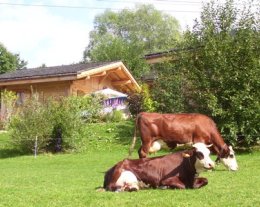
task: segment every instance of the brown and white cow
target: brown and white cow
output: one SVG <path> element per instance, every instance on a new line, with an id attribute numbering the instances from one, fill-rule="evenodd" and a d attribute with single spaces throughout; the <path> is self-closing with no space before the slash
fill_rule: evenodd
<path id="1" fill-rule="evenodd" d="M 213 120 L 207 116 L 200 114 L 193 113 L 189 114 L 185 113 L 181 114 L 167 114 L 151 113 L 143 112 L 137 115 L 136 121 L 135 132 L 132 144 L 129 151 L 130 156 L 135 145 L 136 139 L 136 132 L 138 127 L 140 133 L 142 144 L 138 151 L 139 155 L 139 158 L 143 158 L 147 157 L 147 154 L 155 152 L 159 150 L 165 146 L 171 149 L 175 148 L 179 144 L 193 144 L 199 142 L 205 143 L 206 145 L 213 144 L 211 150 L 215 152 L 218 156 L 217 160 L 220 160 L 225 166 L 227 168 L 234 171 L 238 169 L 238 167 L 234 153 L 232 147 L 227 145 L 224 141 L 219 132 Z"/>
<path id="2" fill-rule="evenodd" d="M 159 157 L 135 159 L 126 159 L 119 162 L 106 172 L 103 186 L 106 190 L 113 191 L 135 191 L 140 189 L 139 182 L 140 184 L 154 188 L 162 187 L 163 188 L 174 188 L 178 189 L 193 188 L 199 188 L 205 186 L 208 182 L 206 178 L 198 177 L 198 174 L 203 171 L 214 168 L 215 164 L 211 159 L 209 155 L 210 151 L 204 143 L 195 143 L 192 149 L 178 152 Z"/>

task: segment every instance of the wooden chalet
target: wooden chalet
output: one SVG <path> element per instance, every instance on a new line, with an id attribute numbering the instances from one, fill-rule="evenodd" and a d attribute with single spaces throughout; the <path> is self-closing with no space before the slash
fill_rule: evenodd
<path id="1" fill-rule="evenodd" d="M 30 97 L 33 92 L 38 94 L 40 100 L 45 101 L 50 97 L 57 97 L 75 95 L 83 95 L 91 93 L 104 88 L 110 88 L 125 93 L 131 93 L 140 90 L 140 87 L 134 78 L 130 73 L 126 67 L 121 61 L 115 62 L 104 62 L 66 65 L 50 67 L 27 69 L 18 70 L 0 75 L 0 91 L 9 90 L 17 93 L 19 102 L 23 102 L 25 99 Z M 1 103 L 1 113 L 4 106 Z"/>
<path id="2" fill-rule="evenodd" d="M 164 62 L 166 61 L 170 61 L 174 60 L 173 55 L 176 52 L 181 51 L 178 49 L 171 49 L 167 51 L 158 52 L 154 53 L 146 54 L 144 57 L 147 63 L 151 65 L 158 63 Z"/>
<path id="3" fill-rule="evenodd" d="M 180 49 L 172 48 L 174 49 L 169 49 L 168 51 L 164 51 L 152 53 L 146 54 L 144 57 L 145 61 L 149 64 L 151 69 L 150 72 L 144 75 L 143 74 L 142 81 L 144 82 L 150 86 L 151 87 L 152 87 L 154 82 L 157 77 L 157 70 L 158 72 L 157 64 L 159 64 L 165 62 L 171 62 L 176 61 L 176 58 L 174 54 L 184 50 Z"/>

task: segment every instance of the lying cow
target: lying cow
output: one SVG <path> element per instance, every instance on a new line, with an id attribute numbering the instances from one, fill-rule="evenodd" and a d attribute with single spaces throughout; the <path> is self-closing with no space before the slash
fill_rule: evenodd
<path id="1" fill-rule="evenodd" d="M 113 191 L 135 191 L 140 189 L 139 183 L 142 183 L 149 187 L 156 188 L 160 187 L 165 188 L 174 188 L 178 189 L 193 188 L 199 188 L 205 186 L 208 182 L 206 178 L 197 177 L 200 172 L 214 168 L 215 164 L 209 157 L 210 152 L 206 145 L 202 143 L 195 143 L 192 149 L 158 157 L 135 159 L 136 160 L 128 159 L 119 162 L 106 172 L 103 186 L 106 190 Z"/>
<path id="2" fill-rule="evenodd" d="M 188 143 L 193 144 L 199 142 L 205 143 L 206 145 L 213 144 L 212 149 L 218 156 L 217 160 L 220 160 L 228 169 L 233 170 L 237 170 L 238 166 L 236 160 L 232 147 L 227 145 L 224 141 L 219 132 L 213 120 L 206 116 L 201 114 L 169 114 L 149 113 L 143 112 L 137 115 L 136 122 L 135 131 L 133 141 L 129 151 L 130 156 L 135 145 L 136 139 L 136 132 L 138 127 L 140 133 L 142 144 L 138 151 L 139 155 L 139 158 L 143 158 L 147 157 L 147 154 L 155 152 L 159 150 L 165 146 L 171 149 L 175 148 L 179 144 L 186 144 Z"/>

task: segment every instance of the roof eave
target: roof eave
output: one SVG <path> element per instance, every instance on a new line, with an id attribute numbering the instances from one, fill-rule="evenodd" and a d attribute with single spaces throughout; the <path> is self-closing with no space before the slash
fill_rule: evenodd
<path id="1" fill-rule="evenodd" d="M 139 91 L 142 89 L 139 85 L 122 62 L 118 61 L 119 62 L 113 62 L 113 63 L 101 66 L 91 69 L 88 68 L 84 70 L 84 69 L 80 71 L 73 73 L 60 74 L 39 76 L 15 78 L 9 79 L 11 78 L 0 80 L 0 86 L 28 84 L 39 83 L 49 82 L 62 81 L 75 80 L 85 78 L 89 78 L 94 76 L 103 72 L 107 72 L 115 70 L 122 70 L 126 76 L 128 80 L 123 80 L 121 84 L 125 87 L 129 88 L 132 91 Z"/>
<path id="2" fill-rule="evenodd" d="M 13 85 L 29 84 L 38 83 L 50 82 L 63 81 L 74 80 L 78 77 L 74 74 L 75 75 L 69 74 L 62 74 L 64 75 L 46 76 L 30 77 L 26 77 L 14 79 L 4 79 L 0 81 L 0 86 Z"/>
<path id="3" fill-rule="evenodd" d="M 105 71 L 109 71 L 117 69 L 122 69 L 131 82 L 131 87 L 130 87 L 132 91 L 140 91 L 141 89 L 141 87 L 139 85 L 130 73 L 123 63 L 124 62 L 118 61 L 120 62 L 117 62 L 106 65 L 96 68 L 95 68 L 91 70 L 84 71 L 84 70 L 78 72 L 77 77 L 77 79 L 86 78 L 86 77 L 90 77 L 95 74 L 101 73 Z"/>

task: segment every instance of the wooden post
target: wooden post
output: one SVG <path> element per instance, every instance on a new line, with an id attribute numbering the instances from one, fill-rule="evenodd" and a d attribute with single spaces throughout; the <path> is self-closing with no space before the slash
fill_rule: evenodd
<path id="1" fill-rule="evenodd" d="M 37 144 L 38 140 L 38 137 L 36 136 L 35 142 L 34 155 L 35 159 L 37 156 L 37 152 L 38 142 Z"/>

